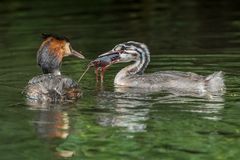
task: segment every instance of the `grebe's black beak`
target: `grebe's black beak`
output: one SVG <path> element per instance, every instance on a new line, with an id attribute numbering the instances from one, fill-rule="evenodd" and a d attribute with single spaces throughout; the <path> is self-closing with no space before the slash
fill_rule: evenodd
<path id="1" fill-rule="evenodd" d="M 72 49 L 71 51 L 71 55 L 72 55 L 79 58 L 84 59 L 86 58 L 80 53 L 82 52 L 78 52 Z"/>

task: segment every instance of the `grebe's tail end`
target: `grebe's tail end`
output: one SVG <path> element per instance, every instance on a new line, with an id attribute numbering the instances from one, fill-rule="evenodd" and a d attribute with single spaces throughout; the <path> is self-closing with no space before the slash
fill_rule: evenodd
<path id="1" fill-rule="evenodd" d="M 212 74 L 206 77 L 205 82 L 206 88 L 208 92 L 215 94 L 222 94 L 224 92 L 225 88 L 224 79 L 224 75 L 222 71 L 218 71 L 220 72 L 215 72 Z"/>

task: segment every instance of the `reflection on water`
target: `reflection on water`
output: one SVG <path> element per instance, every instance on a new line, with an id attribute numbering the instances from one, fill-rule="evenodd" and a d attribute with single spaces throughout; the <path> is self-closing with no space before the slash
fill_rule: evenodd
<path id="1" fill-rule="evenodd" d="M 69 134 L 69 118 L 67 112 L 63 111 L 49 110 L 40 110 L 37 112 L 37 116 L 36 118 L 33 122 L 35 125 L 37 132 L 40 137 L 47 138 L 61 138 L 66 139 Z"/>
<path id="2" fill-rule="evenodd" d="M 111 126 L 122 127 L 127 128 L 128 131 L 133 132 L 138 132 L 145 131 L 146 126 L 145 121 L 148 120 L 148 116 L 149 108 L 143 106 L 148 106 L 149 104 L 150 103 L 144 101 L 140 101 L 136 98 L 139 98 L 128 93 L 127 97 L 123 95 L 115 95 L 114 93 L 110 92 L 100 92 L 98 98 L 99 105 L 98 103 L 97 105 L 101 108 L 111 108 L 113 112 L 109 113 L 101 113 L 97 114 L 97 119 L 98 123 L 104 126 Z"/>
<path id="3" fill-rule="evenodd" d="M 146 131 L 147 125 L 147 121 L 149 118 L 149 113 L 153 106 L 160 106 L 166 105 L 167 108 L 171 104 L 175 104 L 174 108 L 175 107 L 180 107 L 180 112 L 187 112 L 199 114 L 203 118 L 211 120 L 221 120 L 221 115 L 218 113 L 223 109 L 224 105 L 224 99 L 220 96 L 211 97 L 211 99 L 184 97 L 173 95 L 158 95 L 157 97 L 153 98 L 150 93 L 145 93 L 140 89 L 138 93 L 136 88 L 130 92 L 128 91 L 124 93 L 122 89 L 121 92 L 116 92 L 117 90 L 114 92 L 101 91 L 98 95 L 97 102 L 98 100 L 98 107 L 104 109 L 111 109 L 111 113 L 97 113 L 97 121 L 100 125 L 105 126 L 121 127 L 125 129 L 130 132 L 141 132 Z"/>
<path id="4" fill-rule="evenodd" d="M 67 157 L 74 155 L 74 159 L 199 159 L 238 159 L 240 144 L 239 133 L 240 127 L 239 110 L 240 89 L 239 85 L 240 73 L 239 35 L 240 31 L 240 1 L 217 0 L 205 1 L 190 0 L 180 1 L 134 0 L 115 0 L 67 1 L 13 0 L 1 0 L 0 5 L 0 31 L 1 35 L 0 44 L 0 96 L 1 116 L 0 149 L 1 159 L 35 160 L 50 159 L 60 159 L 55 156 L 56 151 L 62 156 Z M 165 93 L 158 93 L 148 94 L 143 92 L 128 90 L 119 91 L 113 87 L 113 80 L 116 74 L 125 64 L 120 64 L 111 67 L 105 77 L 105 82 L 102 90 L 96 91 L 94 73 L 88 72 L 81 81 L 83 96 L 79 101 L 73 104 L 60 106 L 56 105 L 29 108 L 25 103 L 20 93 L 30 78 L 41 73 L 36 63 L 36 54 L 42 32 L 54 32 L 68 36 L 75 47 L 82 51 L 87 58 L 86 62 L 70 58 L 65 59 L 62 66 L 62 73 L 77 80 L 91 59 L 95 58 L 99 54 L 109 50 L 115 45 L 125 41 L 133 40 L 143 42 L 149 46 L 151 53 L 151 61 L 146 71 L 148 73 L 170 70 L 192 72 L 205 75 L 221 70 L 225 72 L 226 94 L 222 97 L 196 98 L 172 96 Z"/>
<path id="5" fill-rule="evenodd" d="M 70 132 L 70 122 L 68 112 L 65 110 L 68 109 L 62 105 L 64 104 L 43 104 L 33 103 L 29 104 L 28 102 L 28 104 L 30 108 L 29 109 L 35 112 L 35 116 L 31 123 L 34 124 L 34 128 L 36 129 L 36 134 L 43 139 L 47 140 L 56 139 L 65 139 L 69 136 Z M 68 150 L 56 150 L 56 155 L 57 155 L 61 157 L 71 157 L 74 155 L 74 151 Z"/>

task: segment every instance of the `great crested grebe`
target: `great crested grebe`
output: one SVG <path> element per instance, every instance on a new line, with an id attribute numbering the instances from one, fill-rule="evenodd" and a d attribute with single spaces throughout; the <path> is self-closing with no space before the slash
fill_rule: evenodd
<path id="1" fill-rule="evenodd" d="M 204 76 L 189 72 L 171 71 L 162 71 L 149 74 L 143 74 L 148 65 L 150 61 L 150 52 L 145 44 L 133 41 L 128 42 L 122 43 L 117 45 L 110 51 L 101 55 L 96 59 L 90 63 L 90 66 L 95 66 L 96 70 L 100 70 L 102 72 L 101 77 L 101 81 L 103 81 L 103 75 L 106 68 L 112 64 L 123 62 L 129 62 L 134 61 L 134 63 L 120 70 L 115 77 L 114 82 L 116 86 L 130 87 L 134 87 L 143 88 L 147 90 L 152 90 L 156 91 L 161 90 L 170 91 L 171 93 L 182 94 L 203 96 L 208 95 L 221 95 L 223 92 L 225 87 L 223 77 L 223 73 L 220 71 L 207 76 Z"/>
<path id="2" fill-rule="evenodd" d="M 37 62 L 41 69 L 44 74 L 37 76 L 33 77 L 28 83 L 23 92 L 25 93 L 27 100 L 35 102 L 52 102 L 72 100 L 79 98 L 81 95 L 81 91 L 77 82 L 65 76 L 61 75 L 60 69 L 63 57 L 72 55 L 82 59 L 84 59 L 84 56 L 78 52 L 72 49 L 69 39 L 63 36 L 52 34 L 42 34 L 43 38 L 43 41 L 37 53 Z"/>

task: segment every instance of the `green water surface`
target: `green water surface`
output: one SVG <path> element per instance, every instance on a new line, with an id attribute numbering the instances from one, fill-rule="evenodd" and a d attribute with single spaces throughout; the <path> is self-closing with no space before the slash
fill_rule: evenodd
<path id="1" fill-rule="evenodd" d="M 185 160 L 237 160 L 240 156 L 240 34 L 240 5 L 238 1 L 216 0 L 209 1 L 187 0 L 183 1 L 153 0 L 107 0 L 73 1 L 1 0 L 0 5 L 0 124 L 0 160 L 46 160 L 65 159 L 88 160 L 92 159 L 97 160 Z M 51 32 L 65 35 L 69 37 L 75 50 L 81 50 L 87 59 L 81 60 L 70 57 L 65 58 L 62 67 L 62 73 L 77 80 L 86 67 L 89 61 L 101 53 L 108 51 L 117 44 L 125 41 L 132 40 L 143 42 L 148 45 L 151 53 L 151 62 L 146 72 L 150 73 L 162 70 L 168 70 L 189 71 L 205 75 L 221 70 L 225 72 L 226 92 L 224 96 L 213 99 L 206 99 L 186 97 L 177 97 L 165 93 L 119 92 L 114 88 L 113 83 L 114 76 L 125 64 L 114 65 L 107 72 L 103 86 L 96 85 L 94 71 L 90 70 L 80 83 L 83 91 L 83 97 L 78 101 L 72 104 L 54 105 L 45 104 L 37 108 L 27 105 L 21 92 L 30 78 L 41 73 L 36 63 L 36 53 L 41 41 L 40 32 Z"/>

